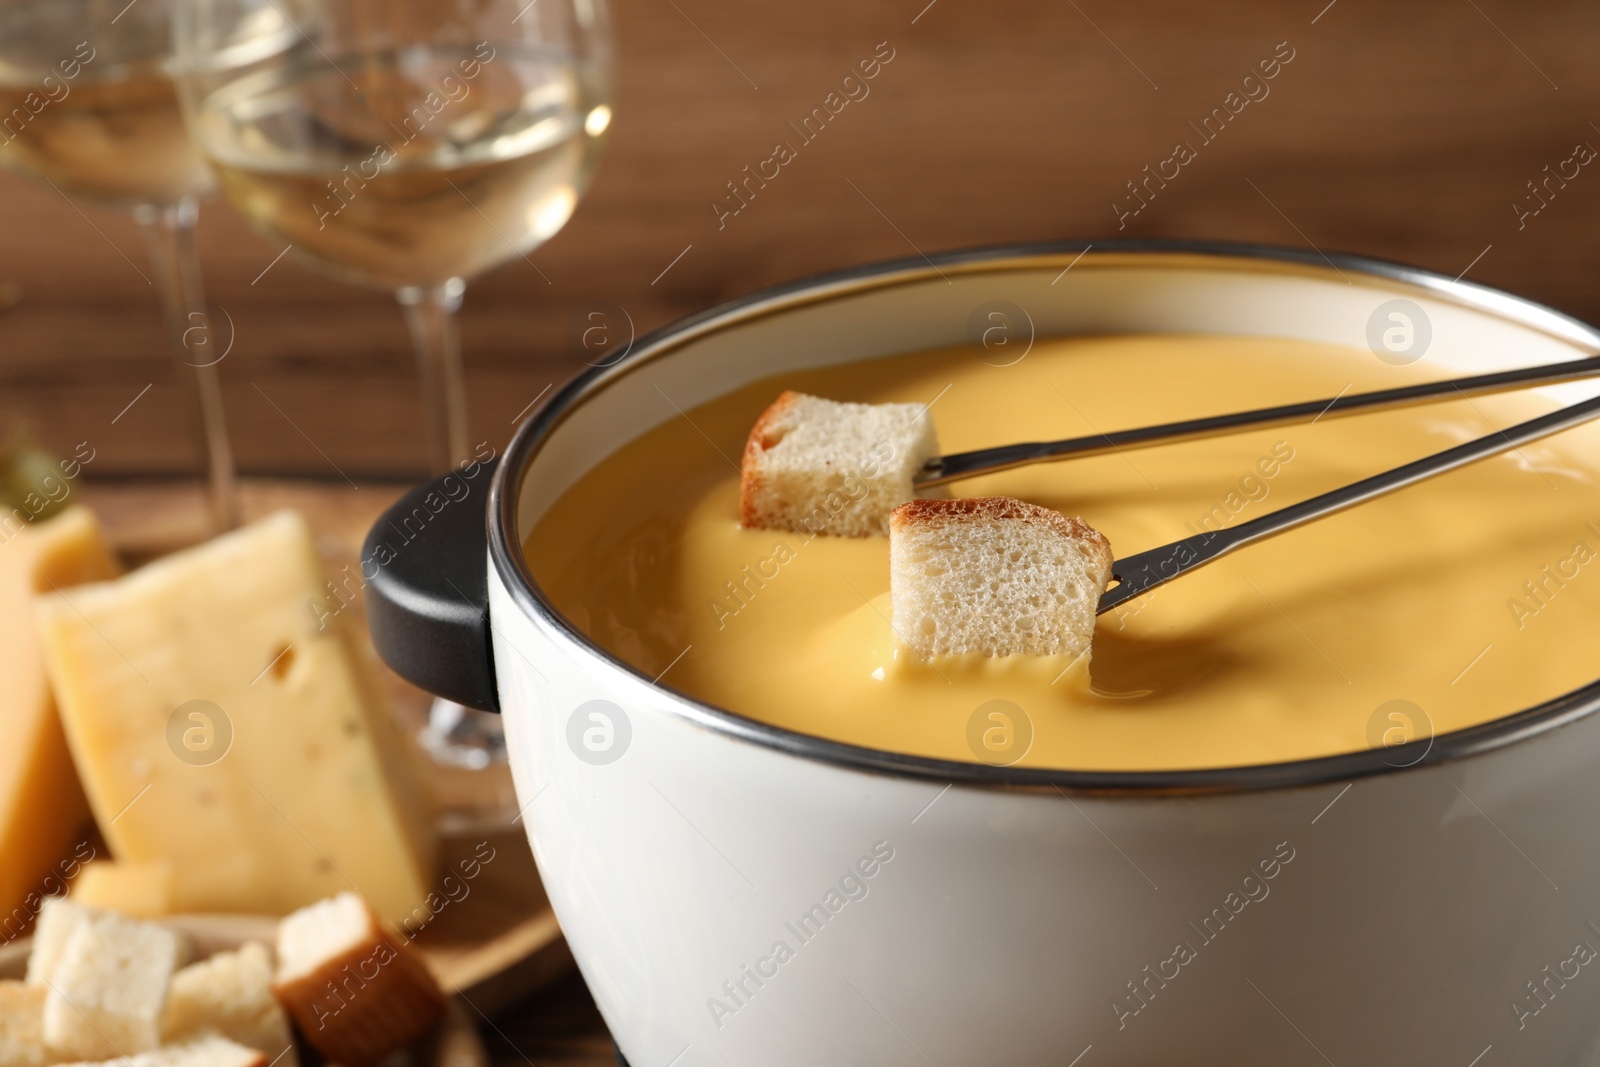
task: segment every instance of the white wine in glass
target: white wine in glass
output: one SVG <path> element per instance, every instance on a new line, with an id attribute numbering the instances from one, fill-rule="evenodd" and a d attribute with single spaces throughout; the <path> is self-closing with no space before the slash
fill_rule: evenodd
<path id="1" fill-rule="evenodd" d="M 491 1 L 442 6 L 427 0 L 325 0 L 290 6 L 278 0 L 185 0 L 180 29 L 192 133 L 220 177 L 224 193 L 257 229 L 308 264 L 344 281 L 396 291 L 412 329 L 422 378 L 430 464 L 439 471 L 470 456 L 454 315 L 467 279 L 528 253 L 563 227 L 589 182 L 610 117 L 610 44 L 603 8 L 581 0 L 541 0 L 525 8 Z M 264 43 L 287 26 L 295 37 L 276 49 Z"/>
<path id="2" fill-rule="evenodd" d="M 92 58 L 73 82 L 62 81 L 55 100 L 51 100 L 26 70 L 0 64 L 0 113 L 9 119 L 0 138 L 13 165 L 68 190 L 112 205 L 175 204 L 185 197 L 206 195 L 214 185 L 203 161 L 190 145 L 171 75 L 156 64 L 124 64 L 106 79 L 106 69 L 94 70 L 98 49 L 77 49 Z"/>
<path id="3" fill-rule="evenodd" d="M 71 202 L 80 197 L 133 212 L 144 234 L 163 303 L 169 351 L 181 362 L 184 381 L 195 397 L 195 434 L 199 457 L 205 468 L 215 526 L 225 529 L 237 524 L 238 510 L 234 469 L 215 364 L 225 353 L 211 331 L 193 242 L 199 199 L 215 191 L 212 175 L 187 134 L 172 72 L 169 0 L 108 3 L 97 0 L 3 0 L 0 4 L 0 163 L 48 184 Z"/>
<path id="4" fill-rule="evenodd" d="M 317 56 L 269 73 L 266 86 L 245 80 L 207 99 L 195 123 L 230 199 L 251 218 L 338 278 L 393 288 L 436 285 L 481 273 L 553 236 L 571 215 L 593 159 L 592 139 L 584 129 L 592 101 L 560 61 L 485 47 L 486 65 L 470 52 L 435 49 L 405 57 L 392 53 L 372 57 L 350 73 L 357 90 Z M 456 80 L 464 94 L 454 115 L 448 103 L 425 123 L 403 110 L 409 79 L 438 83 L 462 68 L 477 70 L 475 80 Z M 328 101 L 359 92 L 373 101 L 378 111 L 368 122 L 321 122 Z M 308 146 L 300 136 L 307 124 L 314 124 L 319 138 Z"/>
<path id="5" fill-rule="evenodd" d="M 341 280 L 395 291 L 406 317 L 418 361 L 430 466 L 440 473 L 471 456 L 456 317 L 468 279 L 530 252 L 564 226 L 589 183 L 611 118 L 611 37 L 604 0 L 178 0 L 177 34 L 181 86 L 193 136 L 220 178 L 223 192 L 259 232 L 307 264 Z M 440 701 L 434 705 L 423 743 L 443 762 L 477 767 L 504 754 L 498 718 Z"/>

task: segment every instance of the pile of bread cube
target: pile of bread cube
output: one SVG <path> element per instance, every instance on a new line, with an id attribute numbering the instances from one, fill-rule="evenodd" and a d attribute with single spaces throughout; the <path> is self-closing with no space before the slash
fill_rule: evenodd
<path id="1" fill-rule="evenodd" d="M 24 981 L 0 981 L 0 1067 L 103 1064 L 107 1067 L 299 1067 L 296 1035 L 328 1060 L 349 1067 L 369 1067 L 428 1033 L 445 1014 L 445 999 L 434 978 L 403 938 L 393 937 L 359 895 L 347 893 L 304 908 L 278 923 L 276 950 L 255 941 L 192 963 L 189 939 L 170 927 L 76 904 L 63 897 L 47 898 L 39 914 Z"/>

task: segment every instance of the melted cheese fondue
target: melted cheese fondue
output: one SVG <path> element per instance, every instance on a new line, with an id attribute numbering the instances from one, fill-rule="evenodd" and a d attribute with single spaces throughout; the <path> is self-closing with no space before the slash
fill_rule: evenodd
<path id="1" fill-rule="evenodd" d="M 1593 458 L 1600 429 L 1583 427 L 1246 548 L 1100 618 L 1089 673 L 1020 657 L 913 664 L 898 658 L 888 620 L 888 541 L 739 528 L 737 459 L 752 421 L 784 387 L 853 402 L 930 401 L 944 452 L 1070 436 L 1452 376 L 1447 371 L 1387 366 L 1364 351 L 1279 339 L 1159 335 L 1041 340 L 1019 364 L 995 368 L 963 348 L 781 375 L 686 412 L 621 447 L 555 503 L 525 543 L 533 573 L 555 603 L 588 637 L 650 677 L 699 699 L 778 726 L 877 749 L 943 758 L 1086 770 L 1189 769 L 1308 759 L 1477 725 L 1569 691 L 1600 676 L 1600 501 Z M 956 495 L 1010 495 L 1085 518 L 1124 556 L 1209 528 L 1225 527 L 1553 408 L 1549 395 L 1525 394 L 1460 401 L 1014 470 L 953 484 Z"/>

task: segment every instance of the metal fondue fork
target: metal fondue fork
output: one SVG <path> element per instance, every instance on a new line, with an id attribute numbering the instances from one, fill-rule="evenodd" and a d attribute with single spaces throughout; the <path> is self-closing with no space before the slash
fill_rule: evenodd
<path id="1" fill-rule="evenodd" d="M 1564 430 L 1600 416 L 1600 396 L 1561 409 L 1403 465 L 1221 531 L 1208 531 L 1115 561 L 1111 570 L 1117 583 L 1100 597 L 1099 615 L 1234 550 L 1399 489 Z"/>
<path id="2" fill-rule="evenodd" d="M 1291 404 L 1048 442 L 1020 443 L 948 455 L 931 460 L 914 480 L 915 489 L 929 488 L 960 479 L 1038 463 L 1117 452 L 1232 433 L 1412 405 L 1454 396 L 1463 398 L 1508 390 L 1513 387 L 1600 377 L 1600 358 L 1588 358 L 1489 374 Z"/>

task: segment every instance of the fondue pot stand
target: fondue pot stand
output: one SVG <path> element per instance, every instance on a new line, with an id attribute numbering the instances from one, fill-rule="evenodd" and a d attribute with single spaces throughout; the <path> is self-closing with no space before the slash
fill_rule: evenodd
<path id="1" fill-rule="evenodd" d="M 1600 1064 L 1600 724 L 1600 683 L 1470 729 L 1330 758 L 1237 768 L 1141 773 L 1055 771 L 938 760 L 870 750 L 781 729 L 679 693 L 595 645 L 548 600 L 523 555 L 522 542 L 555 500 L 625 441 L 748 382 L 788 372 L 964 343 L 995 363 L 982 331 L 1003 320 L 1011 359 L 1036 337 L 1139 332 L 1274 336 L 1368 348 L 1390 363 L 1428 357 L 1441 372 L 1480 373 L 1600 352 L 1596 329 L 1515 296 L 1423 271 L 1352 257 L 1214 244 L 1095 242 L 968 251 L 835 273 L 736 300 L 637 340 L 564 386 L 521 426 L 498 464 L 484 458 L 413 492 L 373 528 L 364 556 L 373 640 L 392 668 L 433 693 L 501 713 L 520 809 L 547 894 L 606 1023 L 634 1067 L 879 1065 L 1392 1064 Z M 1596 394 L 1581 382 L 1544 390 L 1564 402 Z"/>

